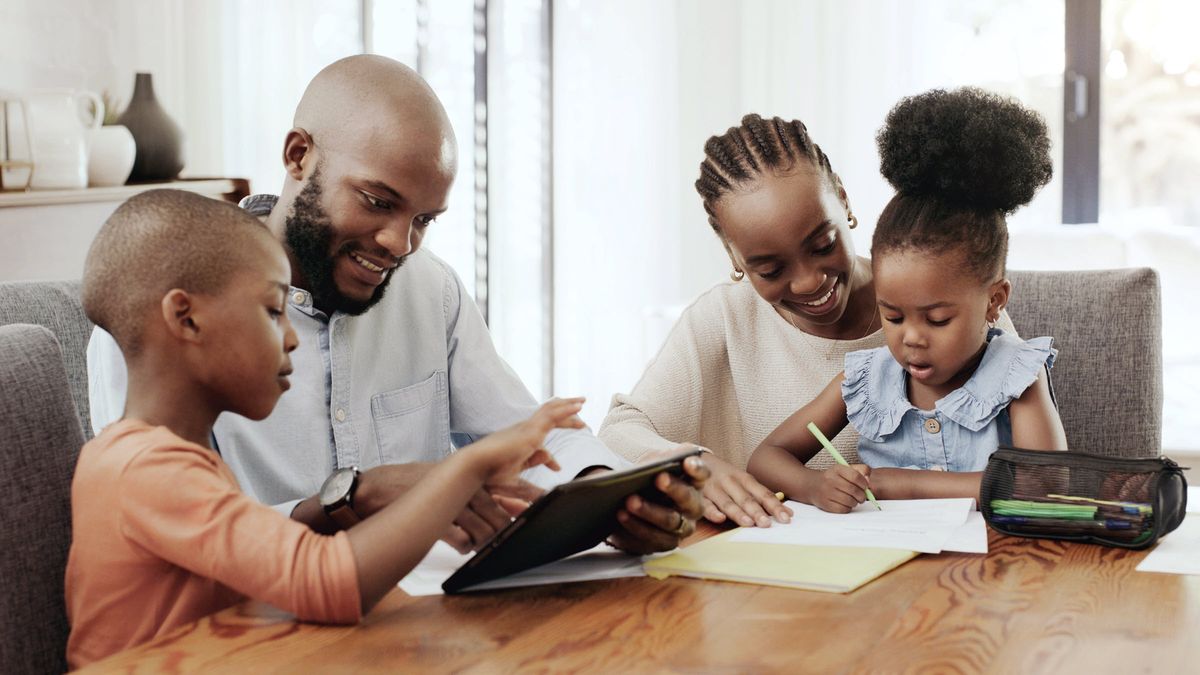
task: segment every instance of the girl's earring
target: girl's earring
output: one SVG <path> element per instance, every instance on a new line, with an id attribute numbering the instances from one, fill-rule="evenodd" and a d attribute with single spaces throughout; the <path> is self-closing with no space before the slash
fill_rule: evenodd
<path id="1" fill-rule="evenodd" d="M 857 217 L 850 213 L 849 218 L 849 229 L 855 229 L 858 223 Z"/>
<path id="2" fill-rule="evenodd" d="M 744 271 L 739 269 L 735 267 L 729 275 L 730 279 L 734 282 L 739 282 L 743 279 L 745 274 Z"/>

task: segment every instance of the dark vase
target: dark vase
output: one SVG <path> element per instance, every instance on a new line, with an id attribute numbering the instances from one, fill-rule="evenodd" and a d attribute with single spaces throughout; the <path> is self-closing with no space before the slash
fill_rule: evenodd
<path id="1" fill-rule="evenodd" d="M 155 97 L 151 73 L 137 73 L 134 90 L 129 105 L 116 122 L 127 127 L 135 139 L 136 155 L 129 181 L 169 180 L 177 177 L 184 165 L 183 132 L 179 125 L 169 117 Z"/>

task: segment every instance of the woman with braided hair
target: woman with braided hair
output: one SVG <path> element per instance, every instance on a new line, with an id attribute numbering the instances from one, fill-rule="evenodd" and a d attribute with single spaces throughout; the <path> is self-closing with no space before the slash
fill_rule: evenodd
<path id="1" fill-rule="evenodd" d="M 744 470 L 754 449 L 803 402 L 812 401 L 843 368 L 847 352 L 884 347 L 870 261 L 856 253 L 848 231 L 858 225 L 847 192 L 828 159 L 801 122 L 751 115 L 722 135 L 708 139 L 696 186 L 712 228 L 731 259 L 731 281 L 710 289 L 686 309 L 660 351 L 630 394 L 617 394 L 598 435 L 612 449 L 634 461 L 682 443 L 695 443 L 712 451 L 706 461 L 713 474 L 703 489 L 706 517 L 712 521 L 766 527 L 774 520 L 788 521 L 790 513 L 769 489 Z M 857 433 L 849 426 L 833 438 L 833 444 L 851 463 L 857 462 Z M 823 470 L 836 463 L 824 449 L 805 462 L 808 468 Z M 1015 333 L 1006 313 L 1001 313 L 997 326 Z"/>
<path id="2" fill-rule="evenodd" d="M 750 458 L 747 470 L 771 489 L 783 491 L 789 498 L 837 513 L 849 512 L 873 493 L 881 499 L 977 497 L 988 458 L 1002 444 L 1042 450 L 1067 449 L 1066 437 L 1049 389 L 1049 370 L 1057 356 L 1050 335 L 1024 340 L 994 327 L 1013 290 L 1005 270 L 1008 244 L 1007 216 L 1031 200 L 1052 175 L 1049 137 L 1042 116 L 1013 100 L 970 87 L 952 91 L 934 90 L 904 99 L 891 110 L 877 138 L 883 175 L 898 191 L 881 214 L 872 238 L 871 259 L 875 294 L 887 346 L 847 353 L 843 369 L 816 398 L 810 399 L 766 438 Z M 858 433 L 859 464 L 815 471 L 804 463 L 822 447 L 809 428 L 812 423 L 832 434 L 852 426 Z"/>

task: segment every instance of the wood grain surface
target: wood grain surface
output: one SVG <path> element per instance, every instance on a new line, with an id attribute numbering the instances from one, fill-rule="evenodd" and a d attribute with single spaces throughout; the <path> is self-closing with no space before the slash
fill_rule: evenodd
<path id="1" fill-rule="evenodd" d="M 163 673 L 194 672 L 320 673 L 423 672 L 486 673 L 496 672 L 877 673 L 1069 673 L 1200 672 L 1200 578 L 1133 571 L 1145 553 L 1050 541 L 1010 538 L 991 533 L 987 556 L 962 554 L 923 555 L 852 593 L 844 595 L 712 581 L 637 578 L 528 588 L 452 597 L 409 597 L 397 588 L 356 627 L 334 627 L 297 623 L 286 613 L 253 601 L 227 609 L 153 642 L 93 665 L 84 672 Z"/>

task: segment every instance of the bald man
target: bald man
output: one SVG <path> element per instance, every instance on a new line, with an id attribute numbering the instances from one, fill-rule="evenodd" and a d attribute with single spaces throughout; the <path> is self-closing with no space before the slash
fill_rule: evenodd
<path id="1" fill-rule="evenodd" d="M 322 70 L 306 88 L 283 146 L 285 177 L 281 194 L 248 196 L 241 207 L 264 220 L 288 252 L 292 273 L 288 312 L 301 344 L 292 355 L 292 386 L 267 419 L 257 423 L 226 412 L 214 426 L 214 443 L 246 492 L 322 533 L 348 527 L 404 494 L 435 463 L 454 449 L 532 415 L 537 402 L 496 351 L 481 316 L 454 270 L 419 244 L 437 216 L 445 211 L 457 164 L 456 141 L 443 107 L 427 83 L 408 67 L 384 57 L 363 55 L 341 59 Z M 443 538 L 462 552 L 482 546 L 543 488 L 598 470 L 621 467 L 624 463 L 588 431 L 556 430 L 545 443 L 563 469 L 557 474 L 540 467 L 528 473 L 529 484 L 504 493 L 481 490 Z M 689 480 L 660 478 L 664 506 L 633 496 L 609 541 L 633 553 L 667 550 L 692 531 L 702 503 L 694 485 L 708 476 L 701 464 L 689 465 Z M 118 347 L 109 335 L 97 327 L 88 347 L 89 389 L 93 427 L 97 431 L 123 415 L 126 370 Z"/>

